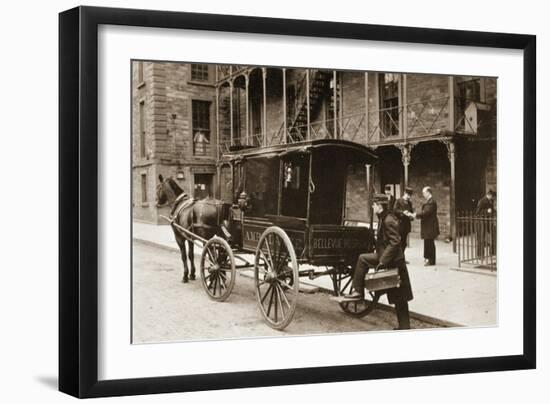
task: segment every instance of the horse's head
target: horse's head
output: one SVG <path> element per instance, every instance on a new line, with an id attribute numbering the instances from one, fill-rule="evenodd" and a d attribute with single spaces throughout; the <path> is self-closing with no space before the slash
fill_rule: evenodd
<path id="1" fill-rule="evenodd" d="M 158 179 L 159 179 L 159 183 L 156 188 L 156 201 L 157 207 L 160 207 L 166 205 L 168 201 L 169 197 L 168 185 L 161 174 L 159 174 Z"/>
<path id="2" fill-rule="evenodd" d="M 164 178 L 160 173 L 158 177 L 159 181 L 156 190 L 156 206 L 161 207 L 173 204 L 177 197 L 184 192 L 178 184 L 171 178 Z"/>

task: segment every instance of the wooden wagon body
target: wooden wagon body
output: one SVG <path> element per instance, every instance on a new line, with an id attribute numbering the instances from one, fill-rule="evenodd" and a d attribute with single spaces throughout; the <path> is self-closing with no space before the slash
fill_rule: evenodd
<path id="1" fill-rule="evenodd" d="M 233 161 L 233 194 L 237 199 L 244 192 L 248 200 L 248 209 L 233 210 L 233 232 L 243 250 L 255 251 L 260 235 L 271 226 L 279 226 L 289 235 L 299 262 L 316 265 L 354 264 L 357 255 L 372 248 L 372 235 L 368 227 L 348 225 L 345 215 L 346 205 L 347 178 L 351 167 L 373 165 L 377 158 L 370 149 L 359 144 L 340 140 L 326 139 L 236 152 Z M 365 181 L 365 190 L 369 186 Z"/>

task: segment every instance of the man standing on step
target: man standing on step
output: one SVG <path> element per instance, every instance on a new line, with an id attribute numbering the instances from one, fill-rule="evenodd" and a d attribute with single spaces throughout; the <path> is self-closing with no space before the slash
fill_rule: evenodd
<path id="1" fill-rule="evenodd" d="M 365 282 L 365 276 L 371 267 L 377 270 L 385 268 L 398 268 L 398 272 L 401 280 L 399 288 L 387 289 L 387 297 L 390 304 L 394 303 L 398 322 L 398 329 L 410 329 L 410 323 L 408 301 L 413 300 L 413 296 L 408 272 L 401 246 L 401 240 L 399 232 L 399 224 L 397 218 L 388 209 L 389 200 L 386 194 L 375 194 L 373 198 L 373 210 L 378 216 L 378 225 L 376 239 L 376 252 L 361 254 L 358 259 L 354 273 L 353 284 L 354 292 L 344 297 L 350 301 L 357 300 L 361 300 L 364 298 Z"/>

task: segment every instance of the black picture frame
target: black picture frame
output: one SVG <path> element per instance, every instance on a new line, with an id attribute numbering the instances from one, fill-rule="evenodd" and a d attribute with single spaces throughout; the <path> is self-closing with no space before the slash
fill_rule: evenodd
<path id="1" fill-rule="evenodd" d="M 59 14 L 59 286 L 59 390 L 77 397 L 96 397 L 314 383 L 525 369 L 535 368 L 536 364 L 536 175 L 535 149 L 536 145 L 536 36 L 526 35 L 328 22 L 145 10 L 78 7 Z M 98 124 L 98 28 L 100 24 L 235 32 L 368 40 L 377 41 L 519 49 L 523 51 L 524 70 L 523 111 L 523 180 L 524 227 L 523 232 L 523 353 L 519 355 L 458 359 L 291 369 L 98 381 L 98 140 L 97 136 Z"/>

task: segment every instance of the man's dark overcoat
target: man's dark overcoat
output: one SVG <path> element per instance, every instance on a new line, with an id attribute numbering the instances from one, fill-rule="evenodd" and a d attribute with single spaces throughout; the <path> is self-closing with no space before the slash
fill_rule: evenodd
<path id="1" fill-rule="evenodd" d="M 422 206 L 422 210 L 416 214 L 416 218 L 420 218 L 421 222 L 421 239 L 431 239 L 435 240 L 440 234 L 439 229 L 439 224 L 437 214 L 437 204 L 435 200 L 431 196 Z"/>
<path id="2" fill-rule="evenodd" d="M 412 289 L 407 268 L 405 263 L 404 254 L 401 247 L 401 239 L 399 231 L 399 222 L 394 214 L 384 211 L 379 217 L 379 225 L 377 230 L 376 251 L 380 265 L 385 268 L 396 268 L 397 266 L 401 280 L 400 288 L 387 289 L 388 300 L 391 305 L 398 301 L 400 296 L 405 301 L 409 301 L 413 299 Z"/>
<path id="3" fill-rule="evenodd" d="M 394 210 L 393 212 L 399 221 L 400 233 L 402 236 L 407 234 L 411 232 L 411 221 L 413 219 L 405 215 L 404 212 L 409 211 L 407 212 L 413 213 L 413 209 L 412 202 L 403 198 L 398 198 L 394 206 Z"/>

